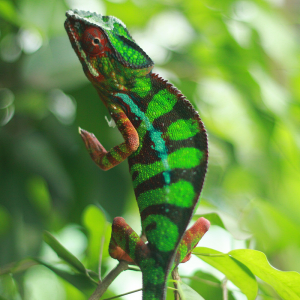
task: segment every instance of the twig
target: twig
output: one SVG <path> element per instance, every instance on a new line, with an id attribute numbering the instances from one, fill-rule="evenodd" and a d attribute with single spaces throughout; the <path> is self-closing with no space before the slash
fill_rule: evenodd
<path id="1" fill-rule="evenodd" d="M 90 296 L 89 300 L 98 300 L 102 296 L 109 286 L 119 274 L 123 271 L 128 269 L 128 263 L 124 261 L 121 261 L 103 280 L 103 281 L 99 283 L 96 289 L 92 295 Z"/>
<path id="2" fill-rule="evenodd" d="M 128 270 L 141 272 L 140 268 L 136 267 L 128 266 Z"/>
<path id="3" fill-rule="evenodd" d="M 228 279 L 226 278 L 225 278 L 222 283 L 223 296 L 223 300 L 228 300 L 228 294 L 227 283 Z"/>
<path id="4" fill-rule="evenodd" d="M 136 292 L 142 291 L 144 289 L 138 289 L 136 290 L 122 294 L 121 294 L 117 296 L 112 297 L 104 299 L 105 300 L 109 300 L 118 298 L 122 296 L 128 295 Z"/>
<path id="5" fill-rule="evenodd" d="M 222 286 L 220 284 L 212 281 L 200 278 L 196 276 L 182 276 L 180 277 L 185 278 L 201 282 L 205 283 L 212 286 L 218 287 Z"/>
<path id="6" fill-rule="evenodd" d="M 99 281 L 102 282 L 101 273 L 102 257 L 103 253 L 103 249 L 105 240 L 105 236 L 102 236 L 101 241 L 99 255 L 99 260 L 98 271 Z"/>
<path id="7" fill-rule="evenodd" d="M 172 272 L 173 284 L 175 289 L 174 292 L 174 299 L 176 300 L 180 300 L 180 295 L 178 291 L 178 281 L 180 281 L 180 277 L 178 271 L 178 267 L 176 267 Z"/>

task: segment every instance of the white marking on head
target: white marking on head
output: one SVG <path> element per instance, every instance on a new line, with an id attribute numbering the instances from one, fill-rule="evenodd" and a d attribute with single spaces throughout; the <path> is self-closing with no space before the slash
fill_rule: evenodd
<path id="1" fill-rule="evenodd" d="M 72 30 L 70 30 L 71 33 L 75 42 L 79 52 L 80 52 L 81 56 L 84 60 L 90 72 L 94 77 L 98 77 L 100 75 L 95 68 L 91 65 L 86 56 L 86 55 L 77 39 L 76 38 Z"/>
<path id="2" fill-rule="evenodd" d="M 122 21 L 115 17 L 111 16 L 108 17 L 108 21 L 107 22 L 103 21 L 103 18 L 101 14 L 98 14 L 94 12 L 78 10 L 74 9 L 75 10 L 70 10 L 66 12 L 67 17 L 71 17 L 74 19 L 80 20 L 87 24 L 94 25 L 95 25 L 102 28 L 106 30 L 113 30 L 114 28 L 114 23 L 117 23 L 126 28 L 126 26 Z"/>

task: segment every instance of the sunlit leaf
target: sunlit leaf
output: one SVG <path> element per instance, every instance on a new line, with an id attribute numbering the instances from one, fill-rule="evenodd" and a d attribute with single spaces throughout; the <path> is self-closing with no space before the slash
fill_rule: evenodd
<path id="1" fill-rule="evenodd" d="M 247 266 L 251 271 L 254 274 L 264 281 L 271 285 L 283 299 L 290 300 L 295 300 L 300 299 L 300 274 L 296 272 L 286 272 L 278 270 L 271 266 L 268 261 L 265 254 L 259 251 L 248 249 L 243 249 L 239 250 L 234 250 L 229 252 L 228 254 L 239 261 L 243 264 Z"/>
<path id="2" fill-rule="evenodd" d="M 182 300 L 187 300 L 191 299 L 196 300 L 205 300 L 205 299 L 189 286 L 186 284 L 182 282 L 179 282 L 178 285 L 180 285 L 179 289 L 180 295 Z"/>
<path id="3" fill-rule="evenodd" d="M 105 243 L 102 245 L 103 249 L 102 257 L 104 258 L 109 256 L 108 251 L 108 245 L 110 240 L 111 230 L 111 225 L 107 222 L 104 214 L 97 206 L 93 205 L 89 205 L 85 210 L 82 217 L 84 226 L 88 229 L 88 254 L 89 262 L 90 266 L 98 265 L 99 262 L 100 248 L 103 241 Z"/>
<path id="4" fill-rule="evenodd" d="M 8 300 L 19 300 L 21 299 L 19 294 L 17 285 L 11 274 L 5 274 L 7 275 L 3 275 L 0 277 L 0 299 Z M 1 295 L 2 296 L 4 297 L 1 298 Z"/>
<path id="5" fill-rule="evenodd" d="M 198 208 L 197 213 L 194 217 L 195 218 L 203 217 L 210 221 L 212 225 L 216 225 L 227 230 L 228 231 L 232 234 L 234 238 L 239 239 L 248 239 L 251 237 L 251 233 L 244 231 L 240 228 L 239 220 L 238 220 L 227 214 L 213 207 L 203 206 L 202 205 Z"/>
<path id="6" fill-rule="evenodd" d="M 12 3 L 12 2 L 5 0 L 1 0 L 0 3 L 0 13 L 1 17 L 12 23 L 17 24 L 19 23 L 19 20 L 14 7 Z"/>
<path id="7" fill-rule="evenodd" d="M 268 201 L 260 198 L 254 198 L 249 204 L 245 210 L 244 216 L 244 220 L 248 226 L 255 234 L 256 240 L 260 242 L 268 252 L 276 252 L 280 249 L 284 249 L 293 240 L 295 244 L 300 242 L 300 227 L 296 220 L 290 217 L 283 211 L 282 211 L 274 204 L 269 203 Z"/>
<path id="8" fill-rule="evenodd" d="M 61 245 L 55 237 L 50 233 L 46 231 L 45 230 L 43 237 L 44 237 L 44 241 L 57 253 L 57 255 L 78 271 L 81 273 L 86 274 L 86 269 L 82 263 L 72 254 L 62 245 Z"/>
<path id="9" fill-rule="evenodd" d="M 247 296 L 248 300 L 253 300 L 257 297 L 258 287 L 255 277 L 246 265 L 243 264 L 234 260 L 226 254 L 212 249 L 202 247 L 198 247 L 192 252 L 204 261 L 217 269 L 221 272 L 233 283 Z"/>
<path id="10" fill-rule="evenodd" d="M 90 291 L 94 290 L 96 286 L 96 282 L 92 281 L 91 278 L 83 274 L 72 274 L 63 270 L 61 270 L 47 263 L 37 259 L 36 260 L 38 263 L 43 265 L 54 272 L 56 274 L 80 290 L 89 291 Z"/>
<path id="11" fill-rule="evenodd" d="M 47 185 L 46 181 L 41 177 L 34 177 L 29 179 L 27 183 L 28 189 L 28 194 L 29 198 L 34 206 L 43 214 L 48 214 L 51 208 L 51 199 Z"/>
<path id="12" fill-rule="evenodd" d="M 276 292 L 273 287 L 268 284 L 265 282 L 261 280 L 258 280 L 259 286 L 259 291 L 260 297 L 265 300 L 274 299 L 282 299 Z"/>
<path id="13" fill-rule="evenodd" d="M 222 299 L 223 295 L 223 293 L 222 282 L 218 279 L 212 275 L 198 270 L 199 271 L 195 272 L 192 276 L 181 276 L 182 278 L 186 278 L 190 279 L 190 281 L 189 286 L 199 293 L 207 300 L 211 300 Z M 228 300 L 233 300 L 235 299 L 232 294 L 232 293 L 229 289 L 228 292 Z"/>

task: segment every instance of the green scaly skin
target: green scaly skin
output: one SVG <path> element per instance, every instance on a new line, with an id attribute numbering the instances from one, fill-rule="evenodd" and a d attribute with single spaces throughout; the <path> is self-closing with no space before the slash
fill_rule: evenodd
<path id="1" fill-rule="evenodd" d="M 186 232 L 187 227 L 199 198 L 207 168 L 208 153 L 206 132 L 199 116 L 187 99 L 172 85 L 152 72 L 153 62 L 131 37 L 123 23 L 116 18 L 83 11 L 71 10 L 66 13 L 67 18 L 65 26 L 72 45 L 81 63 L 86 76 L 94 86 L 124 138 L 124 142 L 107 152 L 94 135 L 84 130 L 79 130 L 84 142 L 94 162 L 103 170 L 108 170 L 128 158 L 135 193 L 141 217 L 142 229 L 148 243 L 144 242 L 121 217 L 115 218 L 112 227 L 112 235 L 109 249 L 111 257 L 135 263 L 140 267 L 143 275 L 143 300 L 164 300 L 166 293 L 166 283 L 171 269 L 190 258 L 191 252 L 209 227 L 209 222 L 202 217 Z"/>

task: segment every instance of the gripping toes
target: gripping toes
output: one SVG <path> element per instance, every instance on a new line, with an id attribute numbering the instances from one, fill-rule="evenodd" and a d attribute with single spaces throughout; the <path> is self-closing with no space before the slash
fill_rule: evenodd
<path id="1" fill-rule="evenodd" d="M 179 245 L 175 259 L 175 265 L 178 265 L 179 263 L 183 263 L 188 261 L 191 257 L 192 250 L 196 247 L 198 243 L 204 235 L 208 230 L 210 226 L 210 222 L 206 219 L 202 217 L 201 216 L 194 224 L 191 228 L 186 231 Z"/>
<path id="2" fill-rule="evenodd" d="M 109 253 L 111 257 L 120 260 L 124 260 L 131 263 L 132 262 L 139 264 L 140 261 L 146 258 L 149 254 L 149 250 L 147 246 L 144 242 L 138 235 L 126 222 L 122 217 L 117 217 L 113 219 L 112 229 L 112 233 L 109 248 Z"/>
<path id="3" fill-rule="evenodd" d="M 132 126 L 128 126 L 121 132 L 126 141 L 114 147 L 109 151 L 104 148 L 95 136 L 95 135 L 83 129 L 79 128 L 79 132 L 91 157 L 96 164 L 103 170 L 109 170 L 123 161 L 137 149 L 139 145 L 139 140 L 138 135 L 134 127 L 130 124 Z"/>

